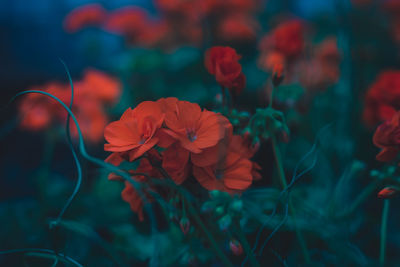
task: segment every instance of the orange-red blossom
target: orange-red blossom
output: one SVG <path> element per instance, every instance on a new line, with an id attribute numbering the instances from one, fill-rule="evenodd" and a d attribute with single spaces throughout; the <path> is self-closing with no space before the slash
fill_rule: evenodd
<path id="1" fill-rule="evenodd" d="M 179 100 L 175 98 L 163 98 L 157 101 L 146 101 L 139 104 L 133 109 L 128 109 L 119 120 L 111 123 L 106 128 L 104 134 L 106 139 L 105 150 L 113 152 L 106 161 L 118 166 L 124 161 L 131 162 L 140 158 L 140 165 L 138 169 L 131 172 L 132 177 L 139 182 L 143 182 L 152 188 L 152 182 L 147 179 L 138 179 L 136 173 L 146 173 L 150 178 L 160 179 L 170 177 L 177 185 L 182 184 L 188 179 L 196 179 L 200 185 L 209 190 L 220 190 L 232 193 L 241 192 L 249 187 L 254 179 L 259 179 L 259 166 L 249 160 L 255 151 L 244 138 L 232 134 L 232 126 L 228 119 L 222 115 L 202 108 L 197 104 Z M 132 209 L 142 218 L 142 201 L 133 187 L 127 183 L 122 198 L 129 203 Z M 111 174 L 110 178 L 115 179 L 117 175 Z M 167 173 L 167 177 L 163 176 L 163 171 Z M 145 162 L 147 168 L 142 168 Z"/>

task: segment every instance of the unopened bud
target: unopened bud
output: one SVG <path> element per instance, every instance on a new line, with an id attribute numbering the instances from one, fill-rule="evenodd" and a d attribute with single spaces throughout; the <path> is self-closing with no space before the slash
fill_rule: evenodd
<path id="1" fill-rule="evenodd" d="M 188 232 L 190 228 L 190 222 L 188 218 L 186 217 L 182 217 L 179 223 L 180 225 L 181 231 L 186 235 Z"/>
<path id="2" fill-rule="evenodd" d="M 275 87 L 279 86 L 282 82 L 284 78 L 283 73 L 283 64 L 278 63 L 280 64 L 275 64 L 273 68 L 272 77 L 272 82 L 274 86 Z"/>
<path id="3" fill-rule="evenodd" d="M 378 198 L 387 199 L 393 198 L 398 192 L 398 190 L 394 188 L 390 187 L 386 187 L 382 189 L 378 194 Z"/>
<path id="4" fill-rule="evenodd" d="M 231 223 L 232 220 L 230 215 L 226 214 L 228 215 L 223 216 L 218 222 L 219 226 L 222 231 L 226 231 L 229 227 Z"/>
<path id="5" fill-rule="evenodd" d="M 207 213 L 212 211 L 215 207 L 215 204 L 213 202 L 207 201 L 209 202 L 206 202 L 202 205 L 201 210 L 203 213 Z"/>
<path id="6" fill-rule="evenodd" d="M 243 253 L 243 249 L 241 243 L 235 239 L 231 239 L 229 243 L 230 250 L 231 250 L 234 255 L 238 256 L 242 254 Z"/>

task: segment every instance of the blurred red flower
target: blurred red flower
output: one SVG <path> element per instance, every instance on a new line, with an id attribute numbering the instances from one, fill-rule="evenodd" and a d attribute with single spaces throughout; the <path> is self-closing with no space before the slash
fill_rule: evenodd
<path id="1" fill-rule="evenodd" d="M 371 86 L 366 95 L 365 100 L 364 111 L 363 116 L 365 121 L 369 126 L 373 126 L 379 123 L 392 117 L 396 110 L 400 108 L 400 71 L 393 70 L 389 70 L 383 72 L 379 74 L 375 82 Z"/>
<path id="2" fill-rule="evenodd" d="M 87 26 L 93 26 L 100 25 L 104 20 L 106 16 L 106 12 L 102 6 L 98 4 L 89 4 L 87 5 L 81 6 L 73 10 L 65 17 L 64 22 L 64 27 L 67 32 L 71 33 L 76 32 Z"/>
<path id="3" fill-rule="evenodd" d="M 104 110 L 104 106 L 108 104 L 115 104 L 119 98 L 121 91 L 121 85 L 118 80 L 102 72 L 92 69 L 87 69 L 82 80 L 74 82 L 74 100 L 72 110 L 77 119 L 83 135 L 84 139 L 91 142 L 99 142 L 102 138 L 104 129 L 108 121 L 108 118 Z M 28 94 L 22 100 L 19 107 L 19 111 L 21 119 L 20 124 L 22 128 L 30 130 L 41 130 L 47 128 L 53 123 L 59 123 L 64 127 L 66 121 L 67 113 L 56 101 L 44 95 L 38 94 Z M 41 90 L 51 94 L 59 99 L 68 106 L 70 105 L 71 95 L 70 84 L 65 84 L 52 82 L 40 87 L 35 86 L 31 89 L 36 90 Z M 71 120 L 70 125 L 71 135 L 77 138 L 78 132 L 75 123 Z"/>
<path id="4" fill-rule="evenodd" d="M 46 96 L 36 93 L 28 94 L 23 97 L 19 105 L 20 123 L 21 128 L 28 130 L 35 131 L 43 130 L 51 125 L 57 118 L 57 112 L 59 108 L 58 103 L 54 100 Z M 41 86 L 34 86 L 28 90 L 39 90 L 47 92 L 52 94 L 58 98 L 65 103 L 69 98 L 66 93 L 68 93 L 66 85 L 59 83 L 55 82 L 51 82 Z"/>
<path id="5" fill-rule="evenodd" d="M 210 74 L 215 75 L 216 80 L 220 85 L 229 89 L 236 93 L 240 93 L 245 86 L 245 77 L 242 72 L 242 67 L 238 61 L 240 57 L 233 48 L 220 46 L 216 46 L 209 49 L 205 52 L 205 57 L 204 62 L 206 68 Z"/>
<path id="6" fill-rule="evenodd" d="M 376 146 L 382 149 L 376 157 L 377 160 L 386 162 L 395 159 L 395 158 L 400 150 L 400 112 L 397 112 L 392 118 L 391 120 L 386 121 L 379 126 L 376 130 L 373 137 L 373 142 L 375 146 Z"/>
<path id="7" fill-rule="evenodd" d="M 82 81 L 77 83 L 76 87 L 79 93 L 83 96 L 93 99 L 98 100 L 104 103 L 111 104 L 115 104 L 119 100 L 121 93 L 121 88 L 122 86 L 119 80 L 105 73 L 98 70 L 89 68 L 84 72 L 84 76 Z"/>
<path id="8" fill-rule="evenodd" d="M 223 19 L 221 23 L 218 26 L 217 32 L 219 38 L 220 38 L 224 41 L 232 42 L 233 41 L 241 42 L 246 41 L 251 41 L 255 40 L 256 36 L 256 29 L 258 25 L 256 21 L 251 17 L 241 14 L 232 14 Z"/>
<path id="9" fill-rule="evenodd" d="M 147 22 L 148 18 L 147 12 L 143 9 L 138 7 L 132 6 L 128 6 L 112 11 L 108 16 L 103 27 L 107 30 L 115 33 L 124 35 L 128 38 L 133 40 L 137 34 L 143 31 L 146 27 Z"/>
<path id="10" fill-rule="evenodd" d="M 262 51 L 275 50 L 281 53 L 286 57 L 290 59 L 299 56 L 303 52 L 304 48 L 304 26 L 302 21 L 298 20 L 293 20 L 284 22 L 279 25 L 269 34 L 263 37 L 260 43 L 260 48 Z"/>

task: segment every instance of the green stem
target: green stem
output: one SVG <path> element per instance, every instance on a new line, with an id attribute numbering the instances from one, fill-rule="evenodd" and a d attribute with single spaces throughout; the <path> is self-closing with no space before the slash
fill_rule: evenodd
<path id="1" fill-rule="evenodd" d="M 195 209 L 189 201 L 187 201 L 187 204 L 188 210 L 190 214 L 195 220 L 198 225 L 202 230 L 205 234 L 214 250 L 217 254 L 218 258 L 219 257 L 225 267 L 226 266 L 233 267 L 233 265 L 226 256 L 220 249 L 211 234 L 207 229 L 207 228 L 203 223 L 201 219 L 198 215 Z"/>
<path id="2" fill-rule="evenodd" d="M 249 258 L 251 266 L 256 267 L 260 266 L 255 257 L 251 247 L 250 246 L 244 233 L 241 228 L 239 223 L 236 223 L 235 227 L 238 235 L 239 240 L 243 246 L 244 249 L 246 253 Z"/>
<path id="3" fill-rule="evenodd" d="M 382 216 L 381 225 L 380 236 L 381 234 L 380 241 L 380 255 L 379 262 L 381 267 L 385 265 L 385 256 L 386 248 L 387 230 L 387 226 L 389 211 L 390 201 L 389 199 L 385 199 L 384 202 Z"/>
<path id="4" fill-rule="evenodd" d="M 290 195 L 289 194 L 288 204 L 289 208 L 289 212 L 291 215 L 293 221 L 297 239 L 298 239 L 303 255 L 306 264 L 310 264 L 310 258 L 306 243 L 304 238 L 300 230 L 296 225 L 296 219 L 295 210 L 291 200 Z M 276 163 L 277 167 L 278 174 L 281 185 L 283 189 L 286 189 L 287 185 L 287 183 L 283 167 L 281 154 L 277 143 L 276 137 L 273 134 L 271 138 L 272 142 L 272 146 Z"/>
<path id="5" fill-rule="evenodd" d="M 42 203 L 42 208 L 46 210 L 48 209 L 48 201 L 46 201 L 48 181 L 50 173 L 51 165 L 52 160 L 55 148 L 56 138 L 55 134 L 50 130 L 48 130 L 45 135 L 45 138 L 43 148 L 43 154 L 40 168 L 39 168 L 35 178 L 36 179 L 39 193 L 39 198 Z"/>
<path id="6" fill-rule="evenodd" d="M 270 96 L 269 103 L 268 107 L 271 108 L 272 108 L 273 100 L 274 91 L 275 89 L 273 85 L 272 84 Z"/>
<path id="7" fill-rule="evenodd" d="M 224 266 L 234 267 L 233 266 L 233 265 L 226 256 L 220 249 L 215 240 L 202 221 L 196 210 L 191 203 L 186 197 L 184 193 L 182 192 L 181 191 L 179 187 L 177 187 L 178 192 L 180 193 L 183 198 L 182 200 L 185 200 L 186 204 L 187 210 L 191 216 L 192 217 L 193 217 L 198 225 L 204 233 L 209 241 L 213 249 L 222 262 Z M 159 170 L 162 175 L 167 179 L 172 182 L 172 180 L 168 173 L 165 170 L 165 169 L 159 166 L 153 165 L 152 161 L 149 159 L 150 163 Z"/>

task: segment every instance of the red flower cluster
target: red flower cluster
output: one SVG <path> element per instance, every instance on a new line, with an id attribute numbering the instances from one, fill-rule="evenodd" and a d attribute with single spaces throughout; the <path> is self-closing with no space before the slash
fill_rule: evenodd
<path id="1" fill-rule="evenodd" d="M 290 20 L 279 25 L 270 33 L 263 37 L 259 45 L 261 53 L 259 60 L 259 64 L 261 68 L 274 74 L 278 70 L 285 73 L 285 81 L 292 83 L 296 83 L 300 82 L 303 87 L 307 89 L 307 92 L 321 91 L 338 81 L 340 70 L 339 66 L 341 58 L 335 37 L 328 37 L 318 44 L 313 46 L 309 45 L 310 49 L 307 58 L 301 56 L 304 52 L 306 44 L 305 33 L 305 24 L 299 20 Z"/>
<path id="2" fill-rule="evenodd" d="M 168 25 L 163 21 L 155 20 L 149 17 L 146 11 L 143 9 L 136 7 L 127 6 L 110 12 L 104 23 L 104 29 L 117 34 L 123 35 L 129 44 L 151 47 L 156 45 L 164 39 L 168 33 Z"/>
<path id="3" fill-rule="evenodd" d="M 386 162 L 391 161 L 396 157 L 400 150 L 400 112 L 396 112 L 391 119 L 386 121 L 377 128 L 375 134 L 374 132 L 373 141 L 374 145 L 382 149 L 380 153 L 376 156 L 377 160 Z"/>
<path id="4" fill-rule="evenodd" d="M 82 80 L 74 82 L 74 101 L 72 109 L 77 119 L 85 139 L 92 142 L 99 142 L 102 138 L 104 128 L 109 120 L 103 108 L 107 105 L 115 104 L 119 97 L 121 92 L 121 85 L 119 81 L 102 72 L 92 69 L 87 69 Z M 48 127 L 54 122 L 65 123 L 67 115 L 66 111 L 55 101 L 44 95 L 38 94 L 28 94 L 22 100 L 19 107 L 19 111 L 21 120 L 20 124 L 22 128 L 36 131 L 44 129 Z M 53 82 L 47 84 L 42 87 L 36 86 L 30 89 L 35 90 L 41 90 L 49 93 L 55 96 L 69 107 L 71 96 L 71 90 L 69 84 L 64 84 Z M 74 123 L 71 120 L 71 132 L 73 136 L 77 136 L 77 130 Z"/>
<path id="5" fill-rule="evenodd" d="M 368 126 L 374 126 L 383 121 L 391 119 L 394 114 L 400 107 L 400 71 L 392 70 L 388 70 L 390 71 L 385 71 L 379 74 L 375 82 L 371 86 L 368 91 L 365 98 L 365 105 L 363 115 L 364 120 Z"/>
<path id="6" fill-rule="evenodd" d="M 74 10 L 65 18 L 64 25 L 67 32 L 75 32 L 87 26 L 96 25 L 114 33 L 123 35 L 130 45 L 138 45 L 147 47 L 160 46 L 168 48 L 175 47 L 180 44 L 192 44 L 196 45 L 200 44 L 203 38 L 203 30 L 204 20 L 212 24 L 209 28 L 216 29 L 215 34 L 216 40 L 227 41 L 253 41 L 256 37 L 256 30 L 258 23 L 251 17 L 256 9 L 256 0 L 194 0 L 190 1 L 182 0 L 155 0 L 154 5 L 161 13 L 158 20 L 149 17 L 146 11 L 138 7 L 128 6 L 107 13 L 99 4 L 87 5 L 78 8 Z"/>
<path id="7" fill-rule="evenodd" d="M 106 12 L 101 5 L 97 4 L 90 4 L 82 6 L 75 9 L 69 13 L 66 17 L 64 21 L 64 27 L 67 32 L 71 33 L 76 32 L 86 27 L 91 26 L 99 26 L 104 20 L 106 16 Z"/>
<path id="8" fill-rule="evenodd" d="M 110 123 L 105 129 L 104 136 L 108 143 L 104 146 L 104 150 L 114 152 L 105 160 L 118 166 L 125 161 L 131 162 L 140 158 L 140 165 L 132 174 L 132 178 L 151 187 L 151 180 L 135 173 L 144 173 L 153 178 L 165 178 L 160 169 L 164 170 L 176 184 L 181 184 L 192 175 L 205 188 L 209 190 L 220 190 L 232 193 L 242 191 L 249 187 L 254 179 L 260 179 L 257 171 L 261 168 L 250 160 L 256 149 L 252 147 L 248 141 L 240 136 L 232 135 L 232 124 L 221 114 L 202 109 L 197 104 L 179 100 L 175 98 L 163 98 L 156 101 L 146 101 L 141 103 L 133 109 L 129 109 L 121 116 L 120 120 Z M 123 195 L 123 199 L 131 204 L 131 208 L 141 216 L 142 204 L 137 192 L 127 183 Z M 117 179 L 116 175 L 112 174 L 109 179 Z M 158 148 L 163 148 L 161 153 Z"/>
<path id="9" fill-rule="evenodd" d="M 340 70 L 339 66 L 341 58 L 337 45 L 337 40 L 333 37 L 329 37 L 316 46 L 313 56 L 310 60 L 301 62 L 299 65 L 300 67 L 299 74 L 300 72 L 300 81 L 303 86 L 309 90 L 314 91 L 320 91 L 328 86 L 337 82 L 339 78 L 340 74 Z"/>
<path id="10" fill-rule="evenodd" d="M 229 89 L 232 93 L 237 94 L 241 93 L 245 86 L 246 80 L 245 76 L 242 72 L 242 67 L 238 61 L 242 56 L 238 55 L 234 49 L 229 47 L 216 46 L 209 49 L 205 52 L 205 59 L 204 63 L 206 68 L 210 74 L 215 75 L 216 80 L 221 86 Z"/>

